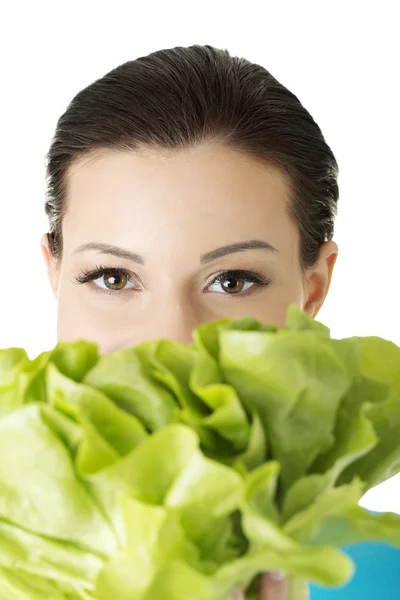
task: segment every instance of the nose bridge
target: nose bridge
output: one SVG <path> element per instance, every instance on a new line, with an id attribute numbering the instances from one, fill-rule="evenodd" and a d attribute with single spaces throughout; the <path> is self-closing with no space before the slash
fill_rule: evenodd
<path id="1" fill-rule="evenodd" d="M 152 339 L 168 339 L 183 343 L 192 343 L 192 331 L 196 324 L 190 320 L 184 310 L 176 311 L 172 313 L 165 309 L 155 320 L 154 323 L 154 328 L 152 328 Z"/>
<path id="2" fill-rule="evenodd" d="M 144 334 L 142 337 L 143 341 L 147 341 L 159 339 L 169 339 L 183 343 L 192 343 L 192 330 L 199 325 L 201 320 L 199 316 L 195 314 L 195 310 L 193 306 L 187 298 L 178 298 L 173 294 L 170 296 L 165 296 L 157 305 L 152 307 L 151 313 L 146 312 L 146 323 L 141 323 L 142 330 Z"/>

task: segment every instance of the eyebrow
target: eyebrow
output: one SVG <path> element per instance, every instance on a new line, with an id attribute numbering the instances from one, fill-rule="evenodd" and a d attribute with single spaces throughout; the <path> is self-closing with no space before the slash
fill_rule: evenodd
<path id="1" fill-rule="evenodd" d="M 233 253 L 242 252 L 248 250 L 258 249 L 262 249 L 277 253 L 279 253 L 279 251 L 267 242 L 258 240 L 252 240 L 244 242 L 240 242 L 228 245 L 222 247 L 212 251 L 205 254 L 200 257 L 200 263 L 203 264 L 208 263 L 219 258 L 227 255 Z"/>
<path id="2" fill-rule="evenodd" d="M 75 256 L 75 254 L 90 250 L 96 250 L 102 254 L 107 254 L 111 255 L 137 263 L 141 265 L 145 265 L 145 260 L 143 256 L 125 249 L 121 248 L 117 246 L 103 243 L 94 242 L 90 242 L 82 245 L 75 249 L 73 253 Z"/>
<path id="3" fill-rule="evenodd" d="M 224 246 L 200 256 L 200 264 L 205 264 L 232 253 L 242 252 L 247 250 L 262 249 L 276 253 L 280 252 L 270 244 L 264 241 L 258 240 L 250 240 L 245 242 L 240 242 Z M 102 254 L 108 254 L 137 263 L 141 265 L 145 265 L 145 258 L 141 255 L 119 247 L 114 245 L 95 242 L 91 242 L 82 245 L 75 249 L 74 255 L 85 251 L 96 250 Z"/>

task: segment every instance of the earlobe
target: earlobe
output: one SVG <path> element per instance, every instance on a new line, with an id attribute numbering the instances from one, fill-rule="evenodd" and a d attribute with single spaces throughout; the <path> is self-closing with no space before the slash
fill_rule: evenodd
<path id="1" fill-rule="evenodd" d="M 324 299 L 323 288 L 323 284 L 319 277 L 317 273 L 313 272 L 308 279 L 308 297 L 304 307 L 304 312 L 309 316 L 315 319 L 317 315 L 322 306 Z"/>
<path id="2" fill-rule="evenodd" d="M 315 318 L 323 305 L 330 287 L 333 271 L 338 255 L 338 247 L 336 242 L 331 241 L 323 244 L 320 249 L 319 256 L 316 266 L 311 269 L 307 276 L 307 300 L 303 311 L 313 318 Z"/>
<path id="3" fill-rule="evenodd" d="M 49 280 L 51 288 L 56 298 L 58 294 L 59 272 L 56 262 L 53 256 L 50 248 L 48 235 L 44 234 L 41 238 L 41 248 L 42 254 L 44 259 Z"/>

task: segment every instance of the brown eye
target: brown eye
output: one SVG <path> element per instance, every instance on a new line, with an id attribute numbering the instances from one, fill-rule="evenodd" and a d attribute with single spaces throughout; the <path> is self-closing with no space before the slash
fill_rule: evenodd
<path id="1" fill-rule="evenodd" d="M 114 290 L 123 290 L 126 285 L 128 281 L 128 278 L 126 274 L 122 272 L 106 271 L 103 276 L 103 280 L 107 289 Z"/>
<path id="2" fill-rule="evenodd" d="M 245 285 L 245 280 L 243 279 L 230 277 L 220 282 L 221 286 L 224 292 L 231 294 L 239 293 L 244 290 L 243 289 Z"/>
<path id="3" fill-rule="evenodd" d="M 254 272 L 245 270 L 232 270 L 228 271 L 225 271 L 216 276 L 206 290 L 209 292 L 215 292 L 224 295 L 236 295 L 243 296 L 256 290 L 256 288 L 260 288 L 268 286 L 273 279 L 266 279 L 262 276 Z"/>
<path id="4" fill-rule="evenodd" d="M 134 283 L 132 275 L 123 269 L 99 266 L 92 270 L 84 270 L 73 280 L 79 284 L 87 284 L 91 283 L 99 290 L 109 295 L 113 294 L 117 295 L 121 292 L 130 291 L 135 292 L 139 289 Z"/>

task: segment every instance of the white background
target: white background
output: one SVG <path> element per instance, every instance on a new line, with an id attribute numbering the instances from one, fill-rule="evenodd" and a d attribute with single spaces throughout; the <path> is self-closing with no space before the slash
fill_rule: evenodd
<path id="1" fill-rule="evenodd" d="M 75 93 L 121 63 L 161 48 L 198 43 L 219 46 L 265 66 L 276 78 L 298 96 L 320 126 L 340 165 L 340 198 L 335 240 L 339 243 L 340 253 L 330 293 L 319 319 L 331 327 L 333 336 L 378 335 L 400 343 L 398 263 L 400 126 L 399 39 L 399 6 L 397 0 L 373 2 L 345 0 L 341 2 L 279 1 L 240 2 L 219 0 L 178 3 L 170 1 L 28 1 L 14 1 L 0 6 L 0 122 L 1 126 L 0 241 L 0 347 L 24 346 L 32 356 L 55 345 L 56 306 L 48 285 L 38 240 L 48 228 L 44 214 L 45 171 L 44 160 L 57 120 Z M 362 503 L 373 510 L 400 510 L 400 483 L 397 477 L 369 492 Z"/>

